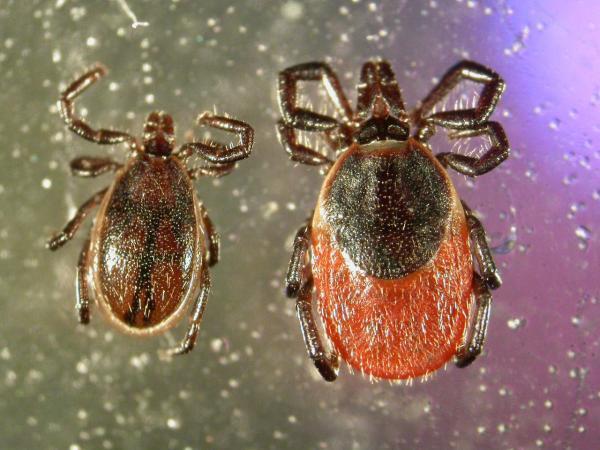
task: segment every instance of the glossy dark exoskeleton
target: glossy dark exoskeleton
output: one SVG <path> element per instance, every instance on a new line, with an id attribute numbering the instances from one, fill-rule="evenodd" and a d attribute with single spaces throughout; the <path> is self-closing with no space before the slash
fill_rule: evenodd
<path id="1" fill-rule="evenodd" d="M 279 98 L 282 117 L 278 125 L 279 139 L 293 161 L 325 168 L 326 175 L 314 212 L 297 233 L 286 279 L 286 294 L 296 300 L 296 308 L 307 351 L 323 378 L 332 382 L 337 376 L 340 356 L 354 369 L 373 378 L 397 380 L 426 376 L 455 356 L 458 367 L 468 366 L 482 350 L 486 335 L 492 299 L 490 290 L 500 287 L 501 280 L 488 247 L 482 224 L 458 196 L 446 169 L 451 168 L 467 176 L 479 176 L 495 168 L 509 156 L 509 144 L 501 125 L 489 119 L 505 87 L 498 74 L 474 62 L 464 61 L 451 68 L 426 98 L 411 113 L 407 112 L 394 74 L 387 60 L 373 60 L 362 65 L 356 111 L 352 110 L 335 73 L 327 64 L 315 62 L 297 65 L 281 72 L 279 78 Z M 480 158 L 452 153 L 434 153 L 428 142 L 438 127 L 449 129 L 451 138 L 487 137 L 491 145 Z M 435 112 L 435 107 L 464 79 L 484 85 L 475 108 Z M 324 115 L 298 105 L 298 84 L 307 81 L 322 82 L 336 112 L 335 116 Z M 302 142 L 299 132 L 318 133 L 334 155 L 333 159 Z M 329 353 L 323 344 L 313 312 L 313 296 L 316 296 L 319 316 L 333 348 Z M 473 253 L 480 271 L 474 270 Z"/>
<path id="2" fill-rule="evenodd" d="M 79 208 L 74 218 L 48 242 L 48 247 L 54 251 L 71 239 L 94 208 L 99 206 L 90 235 L 83 247 L 77 268 L 76 284 L 79 321 L 85 324 L 90 320 L 90 299 L 94 297 L 100 309 L 117 328 L 134 335 L 150 335 L 163 332 L 178 323 L 185 311 L 191 308 L 190 326 L 180 345 L 169 351 L 174 354 L 188 353 L 194 347 L 210 288 L 209 268 L 218 262 L 220 241 L 206 210 L 196 195 L 192 180 L 200 176 L 223 176 L 232 171 L 236 162 L 249 156 L 255 134 L 249 125 L 230 118 L 204 113 L 199 116 L 198 124 L 237 133 L 240 139 L 239 145 L 229 146 L 212 141 L 208 143 L 196 142 L 187 143 L 175 150 L 174 124 L 171 116 L 161 111 L 150 113 L 145 121 L 142 142 L 125 132 L 93 128 L 75 114 L 74 99 L 107 72 L 102 66 L 97 66 L 72 83 L 61 95 L 59 111 L 70 130 L 87 140 L 100 144 L 127 144 L 130 156 L 123 165 L 107 158 L 79 157 L 71 162 L 72 174 L 84 177 L 94 177 L 110 171 L 117 172 L 112 184 L 94 195 Z M 186 168 L 184 161 L 194 154 L 206 162 L 201 167 Z"/>

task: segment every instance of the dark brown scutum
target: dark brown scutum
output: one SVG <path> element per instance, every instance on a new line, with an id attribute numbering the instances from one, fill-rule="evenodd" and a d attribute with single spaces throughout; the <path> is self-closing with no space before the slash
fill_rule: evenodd
<path id="1" fill-rule="evenodd" d="M 415 271 L 431 260 L 436 253 L 444 236 L 451 207 L 451 192 L 448 182 L 434 162 L 417 147 L 409 145 L 403 151 L 398 148 L 372 151 L 358 150 L 352 151 L 337 169 L 336 174 L 324 199 L 324 217 L 342 251 L 346 253 L 358 268 L 373 276 L 388 279 L 399 278 Z"/>

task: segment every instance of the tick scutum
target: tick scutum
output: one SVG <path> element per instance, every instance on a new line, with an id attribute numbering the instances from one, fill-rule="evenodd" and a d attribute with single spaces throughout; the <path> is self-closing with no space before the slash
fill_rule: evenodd
<path id="1" fill-rule="evenodd" d="M 448 178 L 428 151 L 412 141 L 407 143 L 377 144 L 350 148 L 345 156 L 341 157 L 331 171 L 331 181 L 324 193 L 322 219 L 330 228 L 338 246 L 361 271 L 368 275 L 384 279 L 396 279 L 416 271 L 434 257 L 446 232 L 451 210 L 451 190 Z"/>

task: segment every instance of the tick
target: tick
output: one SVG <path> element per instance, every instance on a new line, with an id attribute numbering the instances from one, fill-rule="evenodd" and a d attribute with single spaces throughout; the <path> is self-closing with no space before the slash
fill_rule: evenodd
<path id="1" fill-rule="evenodd" d="M 178 347 L 168 350 L 173 354 L 185 354 L 193 349 L 211 286 L 208 268 L 215 265 L 219 259 L 220 239 L 205 208 L 196 195 L 192 180 L 202 176 L 220 177 L 231 172 L 237 161 L 249 157 L 255 133 L 250 126 L 240 121 L 207 113 L 200 114 L 198 124 L 239 134 L 240 144 L 227 146 L 217 142 L 189 142 L 176 149 L 173 118 L 162 111 L 150 112 L 144 123 L 143 137 L 140 141 L 126 132 L 93 128 L 75 114 L 74 100 L 107 72 L 102 66 L 97 66 L 72 83 L 62 94 L 58 105 L 60 114 L 70 130 L 86 140 L 105 145 L 124 144 L 129 152 L 124 165 L 107 158 L 79 157 L 70 162 L 73 175 L 84 177 L 95 177 L 108 172 L 116 172 L 111 185 L 97 192 L 81 206 L 62 231 L 49 240 L 47 247 L 55 251 L 73 238 L 87 216 L 98 207 L 90 234 L 81 252 L 76 273 L 76 307 L 80 323 L 87 324 L 90 319 L 90 298 L 94 298 L 99 308 L 113 325 L 127 333 L 140 336 L 154 335 L 163 332 L 179 323 L 186 310 L 191 310 L 190 324 L 186 334 Z M 189 168 L 184 164 L 192 154 L 204 160 L 201 166 Z"/>
<path id="2" fill-rule="evenodd" d="M 467 367 L 480 353 L 486 337 L 492 298 L 490 290 L 500 287 L 501 280 L 490 251 L 482 224 L 458 195 L 447 172 L 448 167 L 473 178 L 495 168 L 509 156 L 509 144 L 500 123 L 488 121 L 505 87 L 503 80 L 493 71 L 474 62 L 464 61 L 451 68 L 414 111 L 407 113 L 394 73 L 386 60 L 374 60 L 364 64 L 361 72 L 356 111 L 352 110 L 335 73 L 326 63 L 311 62 L 288 68 L 279 74 L 278 94 L 282 118 L 278 124 L 279 138 L 292 161 L 325 168 L 326 174 L 314 212 L 297 233 L 286 278 L 286 295 L 296 299 L 296 309 L 308 354 L 325 380 L 336 380 L 340 357 L 353 369 L 375 379 L 401 380 L 424 376 L 436 370 L 454 357 L 458 367 Z M 450 130 L 450 138 L 486 137 L 491 144 L 480 158 L 446 152 L 434 154 L 428 142 L 439 126 Z M 337 114 L 332 117 L 298 106 L 298 83 L 307 81 L 322 82 Z M 434 107 L 465 79 L 484 85 L 474 108 L 435 112 Z M 300 140 L 299 132 L 317 132 L 336 157 L 331 158 Z M 331 352 L 324 347 L 313 311 L 313 296 L 317 298 L 318 314 L 331 345 Z M 473 254 L 478 267 L 475 271 Z"/>

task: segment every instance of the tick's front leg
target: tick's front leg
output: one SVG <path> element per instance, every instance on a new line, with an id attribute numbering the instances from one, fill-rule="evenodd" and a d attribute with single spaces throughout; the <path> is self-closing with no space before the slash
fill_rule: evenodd
<path id="1" fill-rule="evenodd" d="M 125 132 L 106 129 L 95 129 L 82 119 L 75 114 L 74 100 L 87 89 L 106 74 L 106 70 L 102 65 L 97 65 L 69 85 L 62 94 L 58 105 L 60 114 L 70 130 L 84 139 L 100 144 L 111 144 L 128 143 L 131 148 L 136 148 L 137 144 L 135 138 Z"/>

